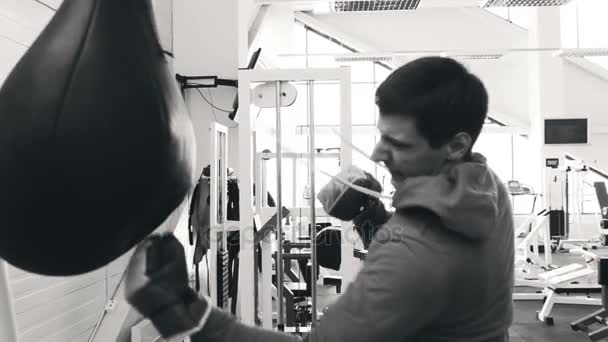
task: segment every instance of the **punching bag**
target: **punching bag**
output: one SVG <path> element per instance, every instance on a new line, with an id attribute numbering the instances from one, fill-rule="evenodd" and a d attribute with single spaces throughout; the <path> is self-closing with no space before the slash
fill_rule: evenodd
<path id="1" fill-rule="evenodd" d="M 102 267 L 126 252 L 152 232 L 183 202 L 194 181 L 195 150 L 193 127 L 159 42 L 151 0 L 64 0 L 52 20 L 14 68 L 0 90 L 0 258 L 24 270 L 47 275 L 76 275 Z"/>

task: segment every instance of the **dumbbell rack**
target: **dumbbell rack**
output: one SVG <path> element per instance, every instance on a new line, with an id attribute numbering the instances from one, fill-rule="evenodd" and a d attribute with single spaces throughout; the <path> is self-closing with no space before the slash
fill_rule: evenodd
<path id="1" fill-rule="evenodd" d="M 572 329 L 576 331 L 580 331 L 586 334 L 591 341 L 598 341 L 608 337 L 608 289 L 608 258 L 603 257 L 598 259 L 598 282 L 602 287 L 602 304 L 603 308 L 570 324 Z M 594 324 L 602 325 L 596 329 L 591 329 Z"/>

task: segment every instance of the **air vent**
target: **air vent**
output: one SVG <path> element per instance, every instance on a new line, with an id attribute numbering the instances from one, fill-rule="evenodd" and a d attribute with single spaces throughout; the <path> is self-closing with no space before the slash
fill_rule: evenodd
<path id="1" fill-rule="evenodd" d="M 608 56 L 608 48 L 572 48 L 570 49 L 562 49 L 558 51 L 553 55 L 556 57 L 567 57 L 573 58 L 596 57 L 604 57 Z"/>
<path id="2" fill-rule="evenodd" d="M 388 11 L 416 10 L 421 0 L 377 0 L 375 1 L 335 1 L 333 7 L 335 12 L 365 12 Z"/>
<path id="3" fill-rule="evenodd" d="M 560 6 L 568 4 L 572 0 L 488 0 L 482 7 L 533 7 L 556 6 Z"/>
<path id="4" fill-rule="evenodd" d="M 335 62 L 347 62 L 345 63 L 352 62 L 389 62 L 393 61 L 393 57 L 391 56 L 348 56 L 346 57 L 337 57 L 335 58 Z"/>

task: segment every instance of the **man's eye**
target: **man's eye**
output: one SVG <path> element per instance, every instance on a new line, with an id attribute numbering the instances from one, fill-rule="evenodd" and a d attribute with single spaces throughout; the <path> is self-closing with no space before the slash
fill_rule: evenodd
<path id="1" fill-rule="evenodd" d="M 409 147 L 409 144 L 398 141 L 391 139 L 390 138 L 389 143 L 392 145 L 398 148 L 405 148 Z"/>

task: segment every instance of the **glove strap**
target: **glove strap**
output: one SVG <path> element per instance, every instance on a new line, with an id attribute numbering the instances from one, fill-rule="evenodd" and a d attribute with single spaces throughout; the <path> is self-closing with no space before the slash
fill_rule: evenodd
<path id="1" fill-rule="evenodd" d="M 167 342 L 180 342 L 189 340 L 190 336 L 202 330 L 208 321 L 212 308 L 210 299 L 202 295 L 198 296 L 190 303 L 181 306 L 168 309 L 156 315 L 151 319 L 157 329 Z M 183 332 L 182 329 L 188 329 Z M 202 310 L 202 315 L 199 314 Z"/>

